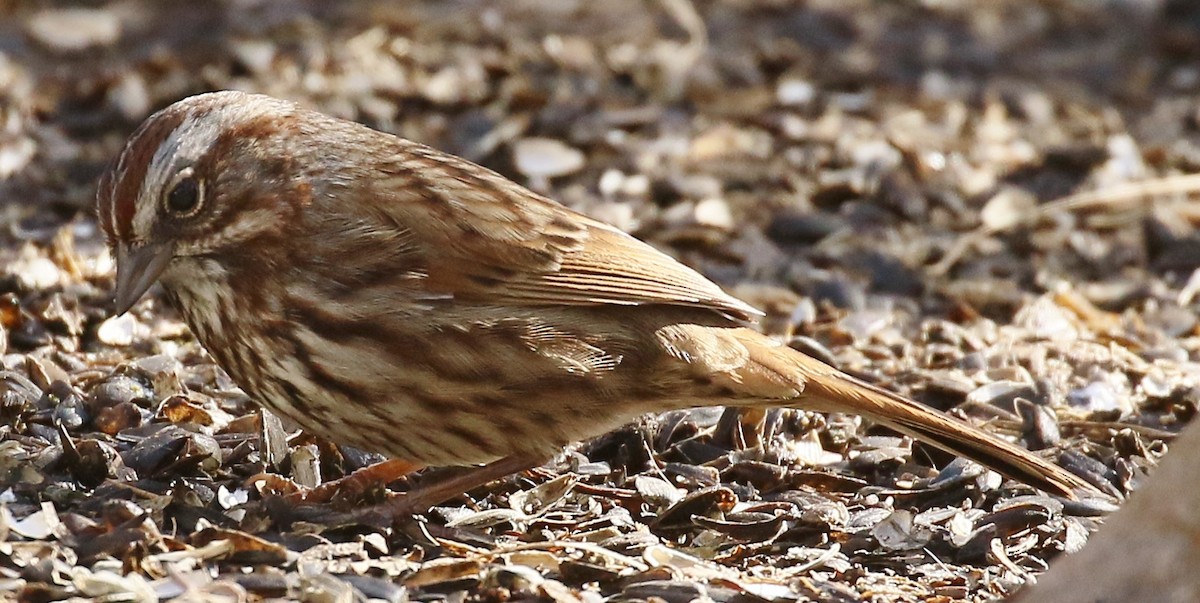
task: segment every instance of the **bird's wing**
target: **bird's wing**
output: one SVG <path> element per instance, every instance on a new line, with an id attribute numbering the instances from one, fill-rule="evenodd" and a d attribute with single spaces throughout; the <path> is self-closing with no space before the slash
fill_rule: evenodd
<path id="1" fill-rule="evenodd" d="M 373 187 L 381 199 L 380 209 L 411 232 L 425 249 L 429 292 L 452 295 L 457 299 L 531 305 L 627 305 L 662 304 L 703 307 L 745 320 L 762 312 L 731 296 L 703 276 L 647 244 L 611 226 L 585 216 L 530 191 L 489 170 L 421 145 L 400 141 L 405 146 L 383 170 L 387 175 Z"/>

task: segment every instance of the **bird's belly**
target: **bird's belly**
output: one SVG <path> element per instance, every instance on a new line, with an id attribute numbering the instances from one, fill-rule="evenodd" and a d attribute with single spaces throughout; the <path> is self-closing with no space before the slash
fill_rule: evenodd
<path id="1" fill-rule="evenodd" d="M 336 342 L 299 328 L 290 330 L 284 341 L 241 343 L 240 349 L 288 349 L 292 352 L 260 357 L 256 362 L 246 361 L 230 350 L 215 354 L 222 365 L 251 396 L 273 412 L 291 420 L 310 433 L 339 443 L 431 466 L 477 464 L 512 455 L 552 457 L 564 444 L 608 431 L 637 417 L 641 409 L 622 403 L 620 396 L 597 386 L 597 379 L 528 364 L 540 361 L 515 352 L 510 362 L 525 366 L 506 370 L 451 371 L 444 359 L 434 362 L 365 340 Z"/>
<path id="2" fill-rule="evenodd" d="M 368 397 L 366 402 L 353 401 L 341 394 L 321 388 L 309 394 L 302 393 L 308 388 L 292 376 L 278 380 L 288 385 L 271 386 L 250 394 L 272 411 L 294 422 L 307 432 L 347 445 L 430 466 L 478 464 L 513 455 L 549 458 L 569 442 L 600 434 L 632 420 L 639 413 L 608 410 L 589 412 L 583 409 L 599 407 L 590 401 L 582 402 L 567 391 L 558 396 L 526 396 L 518 398 L 439 395 L 437 386 L 419 392 L 399 390 Z"/>

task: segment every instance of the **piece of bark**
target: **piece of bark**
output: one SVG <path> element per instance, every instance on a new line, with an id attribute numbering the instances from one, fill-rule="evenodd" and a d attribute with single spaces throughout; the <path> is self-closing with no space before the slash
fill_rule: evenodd
<path id="1" fill-rule="evenodd" d="M 1200 482 L 1195 471 L 1200 462 L 1200 427 L 1191 427 L 1179 438 L 1144 487 L 1132 495 L 1126 505 L 1111 517 L 1079 553 L 1061 558 L 1040 578 L 1037 585 L 1022 592 L 1015 600 L 1021 603 L 1095 603 L 1153 601 L 1160 603 L 1191 603 L 1200 600 L 1200 511 Z"/>

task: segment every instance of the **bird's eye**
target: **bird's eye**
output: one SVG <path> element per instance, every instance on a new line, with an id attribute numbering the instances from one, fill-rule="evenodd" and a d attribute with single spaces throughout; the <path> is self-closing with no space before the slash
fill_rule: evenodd
<path id="1" fill-rule="evenodd" d="M 193 215 L 198 211 L 201 205 L 203 194 L 203 188 L 200 181 L 194 174 L 192 168 L 186 168 L 178 174 L 173 184 L 169 189 L 164 198 L 164 205 L 169 212 L 177 216 L 186 217 Z"/>

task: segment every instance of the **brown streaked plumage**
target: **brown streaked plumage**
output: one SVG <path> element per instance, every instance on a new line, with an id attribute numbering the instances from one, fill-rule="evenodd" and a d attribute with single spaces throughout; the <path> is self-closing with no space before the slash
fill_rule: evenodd
<path id="1" fill-rule="evenodd" d="M 546 458 L 567 442 L 603 433 L 644 413 L 699 405 L 788 406 L 856 413 L 1054 493 L 1069 495 L 1087 483 L 1034 454 L 897 395 L 855 379 L 745 327 L 758 312 L 681 263 L 612 227 L 572 211 L 482 167 L 418 144 L 262 96 L 225 91 L 185 99 L 153 116 L 136 132 L 98 192 L 98 215 L 118 258 L 117 303 L 123 313 L 158 279 L 201 342 L 251 397 L 315 434 L 424 465 L 476 464 L 504 458 Z"/>

